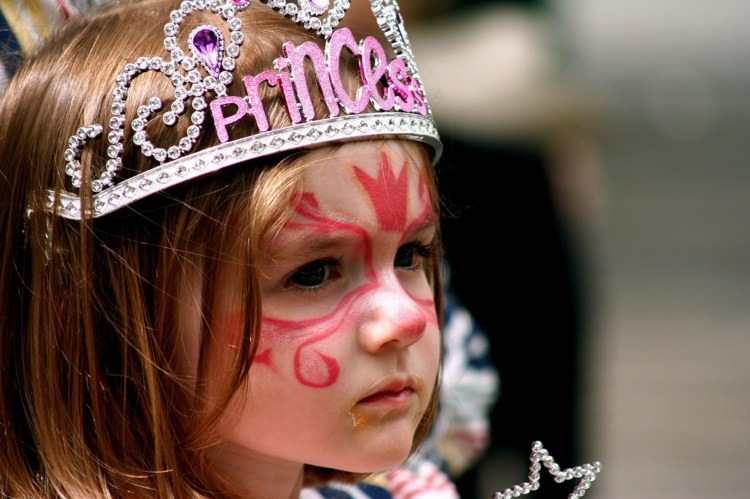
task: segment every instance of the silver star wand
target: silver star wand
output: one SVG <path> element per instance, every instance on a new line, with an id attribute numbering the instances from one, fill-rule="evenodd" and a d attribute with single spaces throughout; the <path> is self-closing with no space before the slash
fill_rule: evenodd
<path id="1" fill-rule="evenodd" d="M 591 486 L 591 482 L 595 480 L 597 475 L 602 470 L 599 461 L 563 470 L 555 463 L 554 459 L 539 441 L 532 443 L 532 451 L 530 456 L 529 481 L 494 494 L 492 499 L 509 499 L 525 495 L 539 488 L 540 472 L 543 464 L 558 484 L 576 478 L 581 479 L 567 499 L 580 499 Z"/>

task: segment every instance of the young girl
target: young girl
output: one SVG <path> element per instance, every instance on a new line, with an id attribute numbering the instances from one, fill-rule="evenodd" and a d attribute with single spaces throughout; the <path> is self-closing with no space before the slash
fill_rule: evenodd
<path id="1" fill-rule="evenodd" d="M 372 10 L 383 36 L 361 36 L 344 27 L 348 1 L 222 0 L 120 2 L 67 22 L 14 76 L 0 102 L 0 218 L 2 225 L 0 420 L 4 439 L 0 457 L 0 494 L 4 497 L 299 497 L 304 487 L 357 480 L 401 464 L 425 437 L 436 409 L 440 363 L 441 296 L 439 210 L 434 169 L 440 146 L 395 0 L 372 0 Z"/>

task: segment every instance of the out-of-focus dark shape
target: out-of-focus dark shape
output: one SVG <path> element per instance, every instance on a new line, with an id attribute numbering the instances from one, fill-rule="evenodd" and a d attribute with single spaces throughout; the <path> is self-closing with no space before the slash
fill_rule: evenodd
<path id="1" fill-rule="evenodd" d="M 501 489 L 526 478 L 529 443 L 541 439 L 564 468 L 589 456 L 581 456 L 581 427 L 586 395 L 583 359 L 589 327 L 587 228 L 599 212 L 598 159 L 589 133 L 595 117 L 566 63 L 565 35 L 560 32 L 552 10 L 544 1 L 440 1 L 433 3 L 413 2 L 410 13 L 423 22 L 406 24 L 446 147 L 441 167 L 441 185 L 449 203 L 445 224 L 446 256 L 452 268 L 452 287 L 489 337 L 492 359 L 500 374 L 501 392 L 491 418 L 492 445 L 478 465 L 455 478 L 464 499 L 484 497 L 494 488 Z M 562 497 L 567 491 L 553 485 L 534 492 L 538 499 Z"/>

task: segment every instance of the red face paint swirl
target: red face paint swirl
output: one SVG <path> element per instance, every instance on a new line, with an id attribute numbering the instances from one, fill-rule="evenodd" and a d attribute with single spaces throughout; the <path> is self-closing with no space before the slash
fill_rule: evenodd
<path id="1" fill-rule="evenodd" d="M 421 334 L 427 323 L 435 325 L 437 321 L 433 298 L 421 298 L 407 294 L 396 278 L 392 278 L 379 274 L 373 261 L 373 235 L 369 231 L 399 233 L 403 238 L 409 229 L 424 224 L 434 216 L 424 179 L 420 177 L 415 190 L 419 198 L 419 212 L 409 220 L 409 163 L 405 161 L 397 175 L 387 153 L 381 151 L 376 175 L 372 176 L 365 169 L 355 165 L 351 166 L 352 175 L 374 215 L 375 224 L 367 220 L 353 222 L 322 209 L 314 192 L 304 192 L 295 201 L 296 218 L 284 226 L 284 231 L 297 231 L 312 235 L 346 234 L 358 242 L 353 245 L 357 258 L 361 259 L 365 278 L 363 283 L 346 294 L 330 312 L 322 316 L 300 321 L 286 320 L 270 316 L 264 316 L 263 337 L 285 342 L 292 341 L 298 344 L 294 356 L 294 373 L 298 382 L 308 387 L 325 388 L 336 384 L 340 374 L 339 361 L 326 353 L 325 341 L 339 333 L 356 330 L 356 318 L 364 308 L 375 306 L 399 307 L 391 313 L 394 327 Z M 260 360 L 273 369 L 273 350 L 262 350 Z"/>

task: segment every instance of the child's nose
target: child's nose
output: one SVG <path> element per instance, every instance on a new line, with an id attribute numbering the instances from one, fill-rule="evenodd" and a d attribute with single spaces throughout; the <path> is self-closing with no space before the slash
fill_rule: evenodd
<path id="1" fill-rule="evenodd" d="M 358 330 L 360 342 L 367 352 L 375 353 L 385 347 L 405 348 L 419 340 L 424 334 L 427 324 L 427 320 L 424 310 L 403 289 L 382 290 L 377 291 L 370 296 L 364 310 Z"/>

